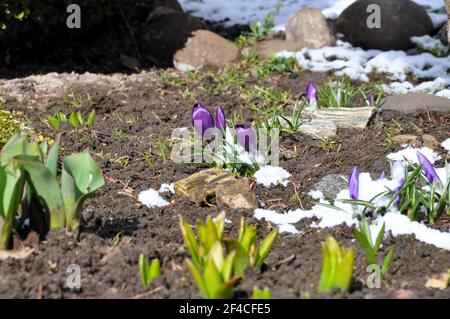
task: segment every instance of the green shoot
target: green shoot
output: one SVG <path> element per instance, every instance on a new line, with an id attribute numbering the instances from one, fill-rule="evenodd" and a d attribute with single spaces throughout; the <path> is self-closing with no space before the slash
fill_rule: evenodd
<path id="1" fill-rule="evenodd" d="M 331 81 L 322 86 L 318 88 L 318 99 L 319 107 L 326 108 L 347 108 L 351 106 L 355 98 L 360 91 L 360 89 L 354 89 L 349 80 L 345 78 L 339 81 Z"/>
<path id="2" fill-rule="evenodd" d="M 354 234 L 356 239 L 364 251 L 366 256 L 366 261 L 368 265 L 377 265 L 377 255 L 381 246 L 382 241 L 385 231 L 385 225 L 384 223 L 378 234 L 375 243 L 373 243 L 369 224 L 367 218 L 363 217 L 360 224 L 360 228 L 354 230 Z M 381 266 L 381 274 L 382 278 L 384 278 L 393 260 L 395 247 L 393 245 L 385 257 Z"/>
<path id="3" fill-rule="evenodd" d="M 253 289 L 252 295 L 252 299 L 272 299 L 272 295 L 271 291 L 267 287 L 262 290 L 255 286 Z"/>
<path id="4" fill-rule="evenodd" d="M 47 120 L 50 125 L 54 130 L 58 132 L 62 129 L 62 123 L 69 123 L 74 130 L 79 130 L 83 127 L 86 122 L 86 128 L 92 128 L 94 124 L 96 116 L 96 112 L 97 111 L 93 110 L 85 121 L 80 111 L 76 111 L 78 112 L 73 112 L 69 115 L 69 119 L 63 112 L 59 112 L 54 116 L 49 116 Z"/>
<path id="5" fill-rule="evenodd" d="M 138 262 L 138 266 L 141 279 L 142 286 L 143 288 L 147 288 L 152 281 L 157 278 L 161 277 L 161 272 L 160 263 L 158 259 L 153 259 L 150 264 L 146 258 L 142 253 L 139 257 Z"/>
<path id="6" fill-rule="evenodd" d="M 325 293 L 329 292 L 334 288 L 338 288 L 341 292 L 345 292 L 349 290 L 352 278 L 354 261 L 354 252 L 352 249 L 348 249 L 344 247 L 340 247 L 336 240 L 331 235 L 326 239 L 326 243 L 322 245 L 323 260 L 322 265 L 322 269 L 318 291 L 321 293 Z"/>

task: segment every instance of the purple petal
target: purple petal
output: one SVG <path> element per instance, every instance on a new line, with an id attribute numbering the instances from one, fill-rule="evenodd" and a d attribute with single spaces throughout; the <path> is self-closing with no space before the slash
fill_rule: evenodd
<path id="1" fill-rule="evenodd" d="M 369 97 L 369 106 L 374 106 L 375 104 L 375 96 L 372 94 L 370 94 Z"/>
<path id="2" fill-rule="evenodd" d="M 306 93 L 308 99 L 310 103 L 310 104 L 318 102 L 317 101 L 317 93 L 316 88 L 313 81 L 310 81 L 307 86 Z"/>
<path id="3" fill-rule="evenodd" d="M 379 180 L 383 180 L 386 179 L 386 175 L 385 171 L 383 171 L 380 176 L 379 179 Z"/>
<path id="4" fill-rule="evenodd" d="M 225 130 L 226 128 L 226 120 L 223 108 L 221 106 L 217 106 L 219 107 L 216 107 L 216 128 L 218 128 L 220 130 Z"/>
<path id="5" fill-rule="evenodd" d="M 436 180 L 440 180 L 433 166 L 429 160 L 421 152 L 417 151 L 416 153 L 420 164 L 422 167 L 422 169 L 429 181 L 432 183 Z"/>
<path id="6" fill-rule="evenodd" d="M 351 172 L 349 176 L 349 181 L 348 179 L 350 195 L 351 199 L 356 200 L 358 199 L 359 193 L 359 174 L 358 167 L 354 167 Z"/>
<path id="7" fill-rule="evenodd" d="M 214 127 L 214 119 L 210 112 L 206 109 L 204 105 L 200 103 L 197 103 L 193 106 L 192 111 L 192 123 L 195 129 L 198 133 L 199 134 L 203 135 L 206 130 L 210 128 Z"/>
<path id="8" fill-rule="evenodd" d="M 396 161 L 392 163 L 391 170 L 391 175 L 393 179 L 393 180 L 397 182 L 397 185 L 394 190 L 394 194 L 397 195 L 400 191 L 405 181 L 405 168 L 404 164 L 400 161 Z M 395 202 L 398 207 L 400 204 L 400 199 L 401 201 L 400 195 L 398 195 Z"/>
<path id="9" fill-rule="evenodd" d="M 240 124 L 242 125 L 236 125 L 236 134 L 238 142 L 242 147 L 244 147 L 247 152 L 253 152 L 256 148 L 256 136 L 255 131 L 250 127 L 252 126 L 244 124 Z"/>

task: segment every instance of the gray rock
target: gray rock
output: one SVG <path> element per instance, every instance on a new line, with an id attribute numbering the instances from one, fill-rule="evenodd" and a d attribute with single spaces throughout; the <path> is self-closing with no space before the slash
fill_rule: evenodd
<path id="1" fill-rule="evenodd" d="M 335 174 L 331 174 L 333 175 L 328 175 L 324 177 L 317 183 L 312 187 L 312 190 L 321 191 L 324 195 L 327 200 L 334 200 L 339 192 L 347 188 L 347 184 L 341 175 Z"/>
<path id="2" fill-rule="evenodd" d="M 413 114 L 417 112 L 426 112 L 431 111 L 435 112 L 446 113 L 450 112 L 450 100 L 445 98 L 423 93 L 409 93 L 404 95 L 389 96 L 383 100 L 381 109 L 381 113 L 394 112 L 404 114 Z"/>
<path id="3" fill-rule="evenodd" d="M 312 119 L 311 121 L 303 122 L 300 127 L 299 131 L 305 134 L 310 136 L 314 139 L 326 139 L 336 135 L 337 133 L 337 126 L 333 121 L 321 119 Z"/>
<path id="4" fill-rule="evenodd" d="M 401 134 L 403 135 L 398 135 L 393 138 L 394 143 L 401 144 L 408 144 L 416 140 L 417 140 L 418 137 L 414 135 L 406 134 Z"/>
<path id="5" fill-rule="evenodd" d="M 208 66 L 218 67 L 219 68 L 238 60 L 240 56 L 240 50 L 236 45 L 222 37 L 208 30 L 196 30 L 188 40 L 185 45 L 185 47 L 177 51 L 173 60 L 174 66 L 181 71 L 192 71 L 201 69 Z"/>
<path id="6" fill-rule="evenodd" d="M 336 125 L 338 129 L 346 129 L 351 128 L 363 129 L 367 126 L 369 122 L 376 110 L 376 107 L 360 107 L 356 108 L 341 108 L 335 109 L 325 108 L 314 110 L 307 108 L 303 111 L 303 117 L 309 117 L 315 119 L 330 121 Z"/>
<path id="7" fill-rule="evenodd" d="M 450 24 L 445 23 L 441 28 L 438 33 L 438 37 L 441 42 L 445 45 L 447 45 L 449 44 L 449 40 L 448 25 Z"/>
<path id="8" fill-rule="evenodd" d="M 298 43 L 285 40 L 277 39 L 271 39 L 269 40 L 264 40 L 256 43 L 244 48 L 241 53 L 244 54 L 255 53 L 259 58 L 264 59 L 269 58 L 274 56 L 278 53 L 284 51 L 293 51 L 295 52 L 301 50 L 303 47 Z"/>
<path id="9" fill-rule="evenodd" d="M 336 40 L 329 27 L 326 19 L 318 9 L 302 8 L 296 12 L 290 17 L 286 26 L 286 39 L 289 41 L 298 43 L 303 48 L 307 47 L 310 48 L 321 48 L 327 46 L 332 46 Z"/>
<path id="10" fill-rule="evenodd" d="M 336 22 L 336 27 L 339 32 L 344 34 L 349 42 L 355 45 L 370 49 L 391 50 L 405 50 L 414 46 L 409 39 L 413 36 L 421 36 L 430 34 L 433 28 L 432 21 L 423 7 L 410 0 L 358 0 L 343 11 Z M 368 5 L 377 4 L 381 9 L 381 28 L 369 28 L 367 21 L 372 12 L 367 13 Z"/>
<path id="11" fill-rule="evenodd" d="M 153 63 L 163 66 L 171 66 L 174 54 L 184 46 L 192 31 L 199 29 L 204 28 L 204 24 L 199 20 L 184 12 L 167 7 L 157 7 L 148 17 L 145 25 L 140 32 L 139 42 L 143 57 Z"/>

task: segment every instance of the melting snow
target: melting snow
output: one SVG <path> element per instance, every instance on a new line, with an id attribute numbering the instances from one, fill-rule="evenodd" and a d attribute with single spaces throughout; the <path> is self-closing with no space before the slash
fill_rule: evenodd
<path id="1" fill-rule="evenodd" d="M 173 194 L 175 194 L 174 185 L 174 183 L 168 184 L 167 183 L 163 183 L 160 188 L 159 191 L 159 193 L 170 192 Z"/>
<path id="2" fill-rule="evenodd" d="M 343 224 L 348 226 L 357 225 L 358 223 L 356 216 L 362 213 L 363 207 L 359 206 L 355 207 L 350 204 L 347 204 L 337 201 L 349 198 L 349 190 L 346 189 L 339 192 L 334 203 L 340 210 L 318 204 L 314 206 L 309 210 L 298 209 L 284 213 L 280 213 L 271 210 L 257 209 L 253 212 L 256 219 L 264 219 L 277 225 L 280 232 L 286 232 L 295 234 L 301 232 L 293 225 L 303 219 L 317 218 L 319 221 L 311 224 L 311 227 L 316 227 L 321 228 L 332 227 Z M 425 243 L 433 245 L 437 247 L 450 250 L 450 233 L 430 228 L 425 225 L 415 221 L 410 220 L 407 216 L 401 214 L 393 204 L 384 216 L 378 216 L 371 225 L 372 235 L 375 239 L 383 223 L 385 223 L 386 231 L 391 231 L 393 236 L 404 235 L 415 235 L 416 239 Z M 359 199 L 369 201 L 377 195 L 389 189 L 393 189 L 397 186 L 397 182 L 388 178 L 381 180 L 372 180 L 370 173 L 360 173 L 360 180 Z M 391 195 L 377 197 L 373 203 L 378 206 L 387 206 L 391 199 Z M 446 168 L 437 168 L 436 170 L 441 180 L 445 185 L 450 177 Z M 308 193 L 314 197 L 318 198 L 321 192 L 315 191 Z M 320 204 L 330 204 L 321 197 Z"/>
<path id="3" fill-rule="evenodd" d="M 287 171 L 280 167 L 276 167 L 267 165 L 262 167 L 257 171 L 255 172 L 254 177 L 256 178 L 256 182 L 268 188 L 280 184 L 286 187 L 289 181 L 288 178 L 292 175 Z"/>
<path id="4" fill-rule="evenodd" d="M 417 151 L 420 151 L 432 164 L 443 158 L 431 149 L 427 147 L 423 147 L 419 149 L 408 146 L 408 147 L 400 151 L 386 155 L 388 156 L 386 157 L 392 161 L 400 161 L 405 162 L 409 161 L 415 164 L 419 164 L 417 156 Z"/>
<path id="5" fill-rule="evenodd" d="M 441 143 L 441 146 L 448 151 L 449 155 L 450 153 L 450 138 L 446 140 Z"/>
<path id="6" fill-rule="evenodd" d="M 149 189 L 141 192 L 138 196 L 138 200 L 143 204 L 150 208 L 159 207 L 163 207 L 169 205 L 169 203 L 165 199 L 161 197 L 157 191 L 151 188 Z"/>

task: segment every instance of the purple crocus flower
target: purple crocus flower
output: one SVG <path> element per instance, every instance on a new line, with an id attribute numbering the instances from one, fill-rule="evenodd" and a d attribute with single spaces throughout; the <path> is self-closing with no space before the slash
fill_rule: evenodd
<path id="1" fill-rule="evenodd" d="M 386 175 L 385 171 L 382 171 L 381 176 L 380 174 L 379 180 L 383 180 L 386 179 Z"/>
<path id="2" fill-rule="evenodd" d="M 392 163 L 391 170 L 391 175 L 393 179 L 393 180 L 397 182 L 397 186 L 394 190 L 394 194 L 397 195 L 400 191 L 405 181 L 405 168 L 404 164 L 400 161 L 396 161 Z M 397 207 L 400 203 L 400 195 L 398 195 L 396 199 L 396 201 Z"/>
<path id="3" fill-rule="evenodd" d="M 226 121 L 224 111 L 222 107 L 221 106 L 217 106 L 216 109 L 216 119 L 215 117 L 216 123 L 215 121 L 216 128 L 218 128 L 220 130 L 225 130 L 226 128 Z"/>
<path id="4" fill-rule="evenodd" d="M 214 119 L 210 112 L 206 109 L 204 105 L 200 103 L 195 103 L 192 109 L 192 123 L 197 132 L 203 136 L 204 132 L 208 129 L 214 127 Z"/>
<path id="5" fill-rule="evenodd" d="M 256 148 L 256 136 L 255 132 L 251 127 L 250 125 L 244 124 L 239 124 L 241 125 L 236 125 L 235 129 L 238 142 L 242 147 L 244 147 L 247 152 L 253 152 Z"/>
<path id="6" fill-rule="evenodd" d="M 310 105 L 315 104 L 313 105 L 317 104 L 317 93 L 315 85 L 313 81 L 310 81 L 307 86 L 306 90 L 306 94 L 309 101 Z"/>
<path id="7" fill-rule="evenodd" d="M 375 106 L 375 97 L 372 93 L 371 95 L 370 93 L 368 101 L 370 107 L 371 106 Z"/>
<path id="8" fill-rule="evenodd" d="M 436 180 L 440 180 L 433 166 L 429 160 L 421 152 L 417 151 L 416 153 L 419 162 L 422 167 L 422 169 L 429 181 L 432 183 Z"/>
<path id="9" fill-rule="evenodd" d="M 355 166 L 350 173 L 348 181 L 350 194 L 351 199 L 356 200 L 358 199 L 359 193 L 359 174 L 358 167 Z"/>

